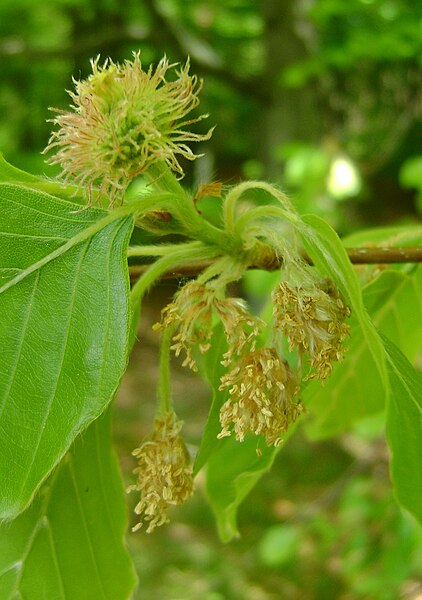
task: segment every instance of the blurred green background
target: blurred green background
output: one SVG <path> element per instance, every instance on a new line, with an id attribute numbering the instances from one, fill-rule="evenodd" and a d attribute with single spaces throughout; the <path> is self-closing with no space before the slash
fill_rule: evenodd
<path id="1" fill-rule="evenodd" d="M 284 188 L 300 211 L 321 214 L 343 235 L 368 226 L 421 221 L 422 209 L 422 3 L 409 0 L 42 0 L 1 0 L 0 5 L 0 148 L 7 160 L 24 169 L 53 176 L 56 172 L 45 164 L 41 154 L 50 134 L 48 107 L 66 108 L 71 100 L 64 90 L 72 88 L 72 77 L 83 78 L 90 73 L 89 59 L 99 54 L 120 62 L 139 49 L 145 66 L 166 54 L 172 62 L 184 62 L 189 54 L 193 72 L 205 79 L 198 113 L 207 112 L 211 117 L 198 129 L 217 124 L 212 140 L 201 148 L 206 157 L 186 166 L 186 184 L 193 189 L 214 179 L 233 184 L 244 178 L 266 178 Z M 136 600 L 379 600 L 422 600 L 422 531 L 394 504 L 388 479 L 388 458 L 381 420 L 372 419 L 340 439 L 314 443 L 297 433 L 280 453 L 272 473 L 265 477 L 247 500 L 240 513 L 241 538 L 225 547 L 219 542 L 211 513 L 200 493 L 174 514 L 172 524 L 147 537 L 143 532 L 128 537 L 141 582 Z M 129 453 L 148 431 L 154 412 L 158 338 L 150 329 L 178 283 L 161 282 L 147 300 L 134 353 L 115 410 L 115 439 L 125 478 L 128 482 L 133 464 Z M 198 378 L 175 364 L 174 395 L 193 450 L 198 443 L 209 403 L 209 391 Z"/>

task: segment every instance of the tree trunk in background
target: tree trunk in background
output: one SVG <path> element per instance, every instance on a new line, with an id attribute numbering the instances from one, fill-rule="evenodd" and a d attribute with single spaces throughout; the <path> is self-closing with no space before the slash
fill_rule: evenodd
<path id="1" fill-rule="evenodd" d="M 281 82 L 283 74 L 288 67 L 308 57 L 308 51 L 299 29 L 305 29 L 305 20 L 301 18 L 302 5 L 296 0 L 262 0 L 262 12 L 265 24 L 264 42 L 265 44 L 266 66 L 264 74 L 264 85 L 269 95 L 267 108 L 262 119 L 263 126 L 261 157 L 265 165 L 265 175 L 274 180 L 279 180 L 283 166 L 282 161 L 274 155 L 277 148 L 292 141 L 319 142 L 323 129 L 316 90 L 310 85 L 298 88 L 288 87 Z M 307 21 L 306 28 L 311 27 Z"/>

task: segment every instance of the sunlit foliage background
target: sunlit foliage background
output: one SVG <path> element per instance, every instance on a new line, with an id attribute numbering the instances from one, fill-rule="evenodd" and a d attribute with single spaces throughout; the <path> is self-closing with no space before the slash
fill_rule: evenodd
<path id="1" fill-rule="evenodd" d="M 99 54 L 119 62 L 141 48 L 143 63 L 157 62 L 164 53 L 174 62 L 191 60 L 192 70 L 205 80 L 200 111 L 209 113 L 208 125 L 218 125 L 212 139 L 202 149 L 207 155 L 187 170 L 186 185 L 193 187 L 216 179 L 233 184 L 243 178 L 268 178 L 288 192 L 301 211 L 319 213 L 344 234 L 367 226 L 421 220 L 422 209 L 422 4 L 409 0 L 126 0 L 1 0 L 0 11 L 0 149 L 11 163 L 31 171 L 54 175 L 40 154 L 50 134 L 48 106 L 67 107 L 72 76 L 79 79 L 90 73 L 89 59 Z M 422 533 L 393 501 L 388 480 L 388 457 L 379 420 L 373 419 L 339 439 L 315 442 L 297 434 L 281 452 L 274 468 L 247 500 L 240 514 L 241 539 L 225 547 L 219 542 L 210 512 L 200 494 L 174 516 L 172 525 L 148 536 L 142 533 L 128 537 L 142 583 L 138 597 L 150 600 L 329 600 L 389 600 L 422 598 Z M 117 403 L 115 437 L 126 480 L 133 466 L 129 453 L 147 431 L 153 415 L 157 364 L 157 337 L 150 327 L 177 284 L 163 281 L 148 300 L 131 364 Z M 208 389 L 176 363 L 174 393 L 193 450 L 199 439 L 209 403 Z M 252 277 L 245 291 L 257 306 L 256 288 Z"/>

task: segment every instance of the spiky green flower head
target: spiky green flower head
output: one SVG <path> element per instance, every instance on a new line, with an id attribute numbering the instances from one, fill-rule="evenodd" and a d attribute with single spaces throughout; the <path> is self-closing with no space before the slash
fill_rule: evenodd
<path id="1" fill-rule="evenodd" d="M 166 80 L 167 73 L 176 67 L 164 57 L 153 70 L 151 66 L 144 72 L 139 51 L 131 61 L 127 60 L 121 65 L 108 58 L 101 67 L 99 57 L 91 61 L 92 73 L 87 79 L 80 81 L 74 80 L 75 92 L 69 92 L 73 102 L 70 112 L 51 108 L 58 115 L 51 121 L 59 127 L 51 136 L 45 152 L 54 150 L 55 154 L 47 162 L 62 166 L 64 180 L 74 182 L 87 191 L 87 197 L 91 200 L 94 186 L 99 188 L 99 200 L 103 202 L 105 196 L 111 205 L 122 202 L 125 191 L 130 181 L 158 162 L 165 163 L 180 179 L 184 174 L 178 156 L 193 160 L 199 156 L 194 154 L 186 143 L 210 139 L 212 129 L 205 134 L 192 133 L 184 128 L 208 116 L 206 114 L 186 121 L 186 117 L 198 104 L 202 82 L 189 74 L 189 60 L 179 70 L 175 69 L 170 81 Z"/>

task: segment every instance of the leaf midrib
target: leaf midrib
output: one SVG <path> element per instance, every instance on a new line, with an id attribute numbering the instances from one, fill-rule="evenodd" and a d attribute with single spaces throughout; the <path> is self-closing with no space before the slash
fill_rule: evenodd
<path id="1" fill-rule="evenodd" d="M 416 408 L 417 412 L 422 416 L 422 406 L 418 403 L 414 393 L 413 387 L 409 387 L 409 386 L 403 376 L 401 371 L 397 369 L 395 362 L 391 356 L 388 352 L 388 359 L 390 366 L 395 373 L 396 376 L 408 394 L 409 397 Z M 417 385 L 420 383 L 416 381 L 415 384 Z"/>
<path id="2" fill-rule="evenodd" d="M 77 484 L 73 467 L 73 456 L 70 461 L 68 466 L 70 473 L 72 483 L 74 488 L 74 492 L 76 497 L 78 509 L 81 516 L 81 520 L 87 541 L 92 562 L 94 566 L 96 578 L 102 593 L 102 597 L 107 600 L 107 598 L 104 587 L 103 582 L 98 570 L 98 566 L 95 553 L 92 542 L 92 537 L 89 530 L 86 519 L 79 491 Z M 100 600 L 98 597 L 96 600 Z"/>
<path id="3" fill-rule="evenodd" d="M 52 477 L 51 485 L 48 486 L 46 495 L 41 504 L 39 517 L 35 522 L 32 531 L 22 552 L 20 560 L 21 565 L 12 593 L 20 593 L 20 589 L 21 581 L 25 566 L 25 562 L 28 557 L 37 534 L 41 528 L 43 520 L 47 518 L 46 515 L 52 489 L 58 473 L 57 471 Z"/>
<path id="4" fill-rule="evenodd" d="M 92 237 L 109 224 L 116 220 L 127 216 L 134 212 L 133 206 L 126 206 L 115 210 L 77 234 L 71 238 L 64 244 L 31 265 L 22 270 L 20 273 L 0 287 L 0 295 L 36 271 L 40 269 L 50 262 L 61 256 L 76 245 Z"/>

